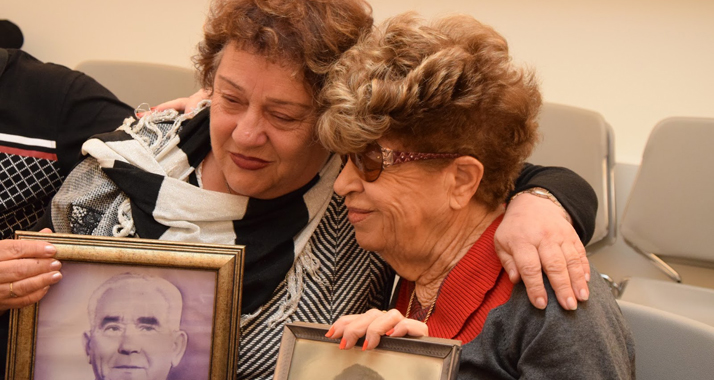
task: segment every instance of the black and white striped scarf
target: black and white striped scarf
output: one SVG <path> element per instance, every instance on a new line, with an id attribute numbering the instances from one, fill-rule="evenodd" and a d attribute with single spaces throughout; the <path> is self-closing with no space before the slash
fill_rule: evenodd
<path id="1" fill-rule="evenodd" d="M 333 194 L 332 186 L 340 168 L 340 158 L 332 157 L 311 182 L 302 188 L 274 200 L 262 200 L 201 189 L 200 165 L 210 150 L 209 111 L 205 106 L 191 114 L 183 115 L 170 111 L 148 115 L 137 121 L 129 118 L 117 131 L 96 136 L 84 143 L 83 150 L 88 156 L 68 177 L 52 202 L 52 222 L 56 232 L 109 236 L 135 236 L 165 240 L 246 245 L 242 306 L 239 379 L 271 379 L 284 323 L 295 321 L 330 323 L 343 314 L 360 313 L 370 308 L 386 306 L 393 273 L 377 255 L 359 248 L 347 219 L 342 198 Z"/>

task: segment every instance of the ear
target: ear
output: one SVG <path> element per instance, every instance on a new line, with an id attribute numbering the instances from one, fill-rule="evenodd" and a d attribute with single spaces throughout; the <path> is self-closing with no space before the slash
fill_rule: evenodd
<path id="1" fill-rule="evenodd" d="M 186 332 L 182 331 L 178 331 L 174 333 L 174 340 L 172 349 L 173 351 L 173 357 L 171 363 L 174 369 L 180 362 L 186 350 L 188 337 Z"/>
<path id="2" fill-rule="evenodd" d="M 462 156 L 455 159 L 452 165 L 453 187 L 450 193 L 450 206 L 454 209 L 461 209 L 467 206 L 476 192 L 483 177 L 484 169 L 483 164 L 475 158 L 470 156 Z"/>
<path id="3" fill-rule="evenodd" d="M 85 350 L 86 356 L 87 354 L 89 364 L 92 364 L 92 358 L 90 354 L 90 347 L 91 341 L 90 334 L 88 331 L 83 333 L 83 343 Z"/>

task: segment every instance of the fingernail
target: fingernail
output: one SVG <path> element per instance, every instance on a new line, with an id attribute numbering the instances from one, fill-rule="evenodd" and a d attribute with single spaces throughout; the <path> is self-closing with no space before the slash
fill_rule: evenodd
<path id="1" fill-rule="evenodd" d="M 573 311 L 577 309 L 577 303 L 573 297 L 568 297 L 566 301 L 567 306 L 569 310 L 573 310 Z"/>
<path id="2" fill-rule="evenodd" d="M 55 282 L 56 282 L 62 279 L 62 274 L 59 272 L 55 272 L 51 277 L 51 279 Z"/>
<path id="3" fill-rule="evenodd" d="M 340 343 L 339 348 L 340 350 L 344 350 L 346 346 L 346 342 L 347 343 L 345 338 L 342 338 Z"/>
<path id="4" fill-rule="evenodd" d="M 368 343 L 367 339 L 365 339 L 362 347 L 362 351 L 363 351 L 367 350 L 368 344 Z"/>
<path id="5" fill-rule="evenodd" d="M 539 297 L 536 299 L 536 303 L 535 305 L 537 308 L 542 310 L 546 308 L 547 304 L 545 299 L 543 297 Z"/>
<path id="6" fill-rule="evenodd" d="M 590 280 L 590 273 L 585 273 L 585 278 L 588 283 Z"/>
<path id="7" fill-rule="evenodd" d="M 334 333 L 334 328 L 335 327 L 331 326 L 327 333 L 326 332 L 325 337 L 330 338 L 331 338 Z"/>
<path id="8" fill-rule="evenodd" d="M 393 334 L 395 329 L 393 328 L 389 330 L 385 333 L 385 335 L 390 336 L 392 335 L 390 334 Z"/>
<path id="9" fill-rule="evenodd" d="M 57 271 L 61 269 L 62 265 L 60 261 L 56 260 L 54 260 L 50 265 L 50 269 L 54 271 Z"/>
<path id="10" fill-rule="evenodd" d="M 45 252 L 53 254 L 56 253 L 56 248 L 52 245 L 46 245 L 44 248 Z"/>
<path id="11" fill-rule="evenodd" d="M 589 297 L 589 292 L 585 289 L 581 289 L 580 292 L 580 300 L 583 301 L 587 301 Z"/>
<path id="12" fill-rule="evenodd" d="M 516 278 L 517 274 L 515 270 L 510 270 L 509 273 L 509 279 L 512 281 Z"/>

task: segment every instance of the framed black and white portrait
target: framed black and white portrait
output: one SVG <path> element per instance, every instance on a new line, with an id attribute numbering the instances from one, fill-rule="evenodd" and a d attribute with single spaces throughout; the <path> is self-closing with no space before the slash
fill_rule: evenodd
<path id="1" fill-rule="evenodd" d="M 63 380 L 115 378 L 169 380 L 225 379 L 235 377 L 238 349 L 241 287 L 244 250 L 242 246 L 183 243 L 141 239 L 128 239 L 28 232 L 16 232 L 16 239 L 49 241 L 57 248 L 56 258 L 62 262 L 62 280 L 51 288 L 39 303 L 11 312 L 7 379 Z"/>
<path id="2" fill-rule="evenodd" d="M 451 380 L 456 379 L 461 348 L 461 341 L 446 339 L 425 337 L 421 338 L 400 338 L 383 336 L 376 349 L 365 351 L 361 350 L 363 340 L 358 341 L 354 348 L 347 350 L 339 350 L 339 340 L 325 338 L 329 325 L 296 322 L 285 325 L 275 373 L 274 380 L 310 380 L 314 379 L 339 380 L 400 380 L 404 379 L 417 380 Z"/>

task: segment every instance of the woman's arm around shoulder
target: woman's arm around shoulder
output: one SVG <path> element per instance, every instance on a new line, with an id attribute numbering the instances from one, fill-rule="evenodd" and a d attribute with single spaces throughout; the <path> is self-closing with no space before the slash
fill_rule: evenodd
<path id="1" fill-rule="evenodd" d="M 586 301 L 589 295 L 587 283 L 590 277 L 588 262 L 584 246 L 592 235 L 597 207 L 597 197 L 587 182 L 569 169 L 556 167 L 547 167 L 525 164 L 514 189 L 502 223 L 496 233 L 495 240 L 496 250 L 511 280 L 516 283 L 522 278 L 531 301 L 537 308 L 544 308 L 548 299 L 542 280 L 542 271 L 546 273 L 553 286 L 560 305 L 569 310 L 577 309 L 577 301 Z"/>

